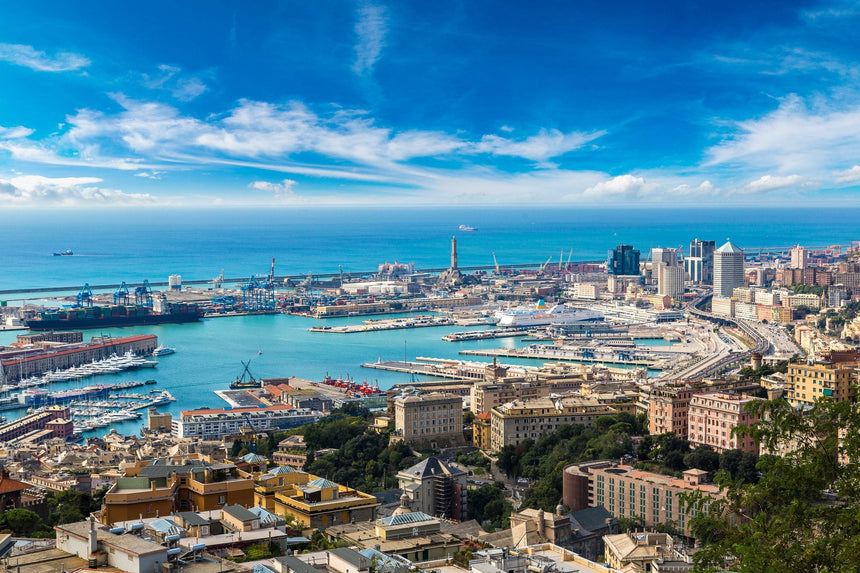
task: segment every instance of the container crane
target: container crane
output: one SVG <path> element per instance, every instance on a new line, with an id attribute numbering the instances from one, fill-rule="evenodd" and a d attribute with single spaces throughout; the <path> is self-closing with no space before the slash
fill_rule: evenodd
<path id="1" fill-rule="evenodd" d="M 135 288 L 135 303 L 140 306 L 152 307 L 153 303 L 152 294 L 152 289 L 148 280 L 149 279 L 145 279 L 142 285 Z"/>
<path id="2" fill-rule="evenodd" d="M 84 306 L 91 307 L 93 306 L 93 293 L 88 283 L 85 283 L 81 288 L 79 292 L 76 296 L 76 306 L 80 307 Z"/>
<path id="3" fill-rule="evenodd" d="M 498 262 L 497 261 L 494 250 L 493 252 L 492 250 L 493 262 L 494 260 L 495 271 L 496 275 L 500 275 L 500 267 Z"/>
<path id="4" fill-rule="evenodd" d="M 114 291 L 113 296 L 113 305 L 128 305 L 130 298 L 130 294 L 129 290 L 125 281 L 123 281 L 119 287 Z"/>
<path id="5" fill-rule="evenodd" d="M 569 270 L 573 252 L 573 250 L 571 247 L 569 254 L 566 265 L 565 266 L 565 270 Z"/>
<path id="6" fill-rule="evenodd" d="M 539 269 L 540 272 L 544 272 L 544 271 L 549 264 L 553 257 L 553 255 L 550 255 L 550 256 L 545 263 L 542 264 Z"/>

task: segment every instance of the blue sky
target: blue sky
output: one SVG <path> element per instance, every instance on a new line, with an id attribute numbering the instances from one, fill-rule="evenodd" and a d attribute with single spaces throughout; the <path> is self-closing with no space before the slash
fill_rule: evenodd
<path id="1" fill-rule="evenodd" d="M 17 2 L 4 6 L 0 34 L 0 206 L 26 208 L 124 206 L 161 208 L 165 206 L 494 205 L 857 205 L 860 166 L 860 6 L 854 2 L 657 2 L 438 1 L 434 2 L 143 2 Z"/>

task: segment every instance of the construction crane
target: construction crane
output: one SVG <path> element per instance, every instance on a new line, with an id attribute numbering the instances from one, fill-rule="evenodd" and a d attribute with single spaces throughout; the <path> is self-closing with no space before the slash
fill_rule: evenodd
<path id="1" fill-rule="evenodd" d="M 500 267 L 498 262 L 497 261 L 494 250 L 492 253 L 495 269 L 495 273 L 496 275 L 500 275 Z"/>
<path id="2" fill-rule="evenodd" d="M 142 285 L 135 288 L 135 304 L 142 306 L 152 307 L 153 303 L 152 294 L 152 290 L 148 279 L 145 279 Z"/>
<path id="3" fill-rule="evenodd" d="M 81 288 L 79 292 L 76 296 L 76 306 L 79 307 L 85 306 L 92 307 L 93 305 L 93 293 L 88 283 L 85 283 Z"/>
<path id="4" fill-rule="evenodd" d="M 113 305 L 128 305 L 130 296 L 129 290 L 124 280 L 119 287 L 114 291 L 113 296 Z"/>

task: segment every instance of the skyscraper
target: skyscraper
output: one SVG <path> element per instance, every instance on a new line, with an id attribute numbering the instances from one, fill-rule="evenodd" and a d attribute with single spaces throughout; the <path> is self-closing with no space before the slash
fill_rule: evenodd
<path id="1" fill-rule="evenodd" d="M 790 268 L 795 269 L 805 269 L 808 265 L 808 253 L 801 245 L 797 245 L 791 249 L 790 254 L 791 259 L 790 262 Z"/>
<path id="2" fill-rule="evenodd" d="M 657 294 L 670 296 L 674 299 L 679 299 L 683 297 L 684 289 L 684 280 L 685 274 L 679 258 L 679 250 L 675 248 L 652 248 L 651 253 L 652 265 L 652 278 L 656 278 L 657 282 Z"/>
<path id="3" fill-rule="evenodd" d="M 639 261 L 640 251 L 635 249 L 630 245 L 618 245 L 616 248 L 608 253 L 607 266 L 607 273 L 611 275 L 639 275 Z"/>
<path id="4" fill-rule="evenodd" d="M 713 292 L 714 296 L 731 297 L 734 288 L 744 286 L 744 251 L 729 241 L 728 241 L 714 252 L 714 267 Z"/>
<path id="5" fill-rule="evenodd" d="M 715 249 L 715 242 L 696 239 L 690 243 L 689 257 L 684 260 L 686 274 L 691 281 L 702 284 L 713 284 L 713 257 Z"/>

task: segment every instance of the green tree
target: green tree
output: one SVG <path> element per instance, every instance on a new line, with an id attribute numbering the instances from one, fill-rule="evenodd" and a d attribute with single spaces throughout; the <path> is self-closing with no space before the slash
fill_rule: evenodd
<path id="1" fill-rule="evenodd" d="M 3 513 L 3 518 L 7 527 L 17 536 L 25 537 L 28 536 L 41 525 L 42 521 L 38 514 L 26 509 L 13 509 Z"/>
<path id="2" fill-rule="evenodd" d="M 783 456 L 763 455 L 757 461 L 758 481 L 748 481 L 741 475 L 732 479 L 727 473 L 720 473 L 716 483 L 726 489 L 726 499 L 711 503 L 708 512 L 702 512 L 691 520 L 694 535 L 706 545 L 694 556 L 699 571 L 714 571 L 728 568 L 739 573 L 770 571 L 806 571 L 829 572 L 854 570 L 860 549 L 860 410 L 850 400 L 838 403 L 829 398 L 821 398 L 808 410 L 793 409 L 785 400 L 753 402 L 748 407 L 762 419 L 750 428 L 739 428 L 737 434 L 750 434 L 765 452 L 785 452 Z M 734 454 L 739 474 L 750 462 Z"/>

